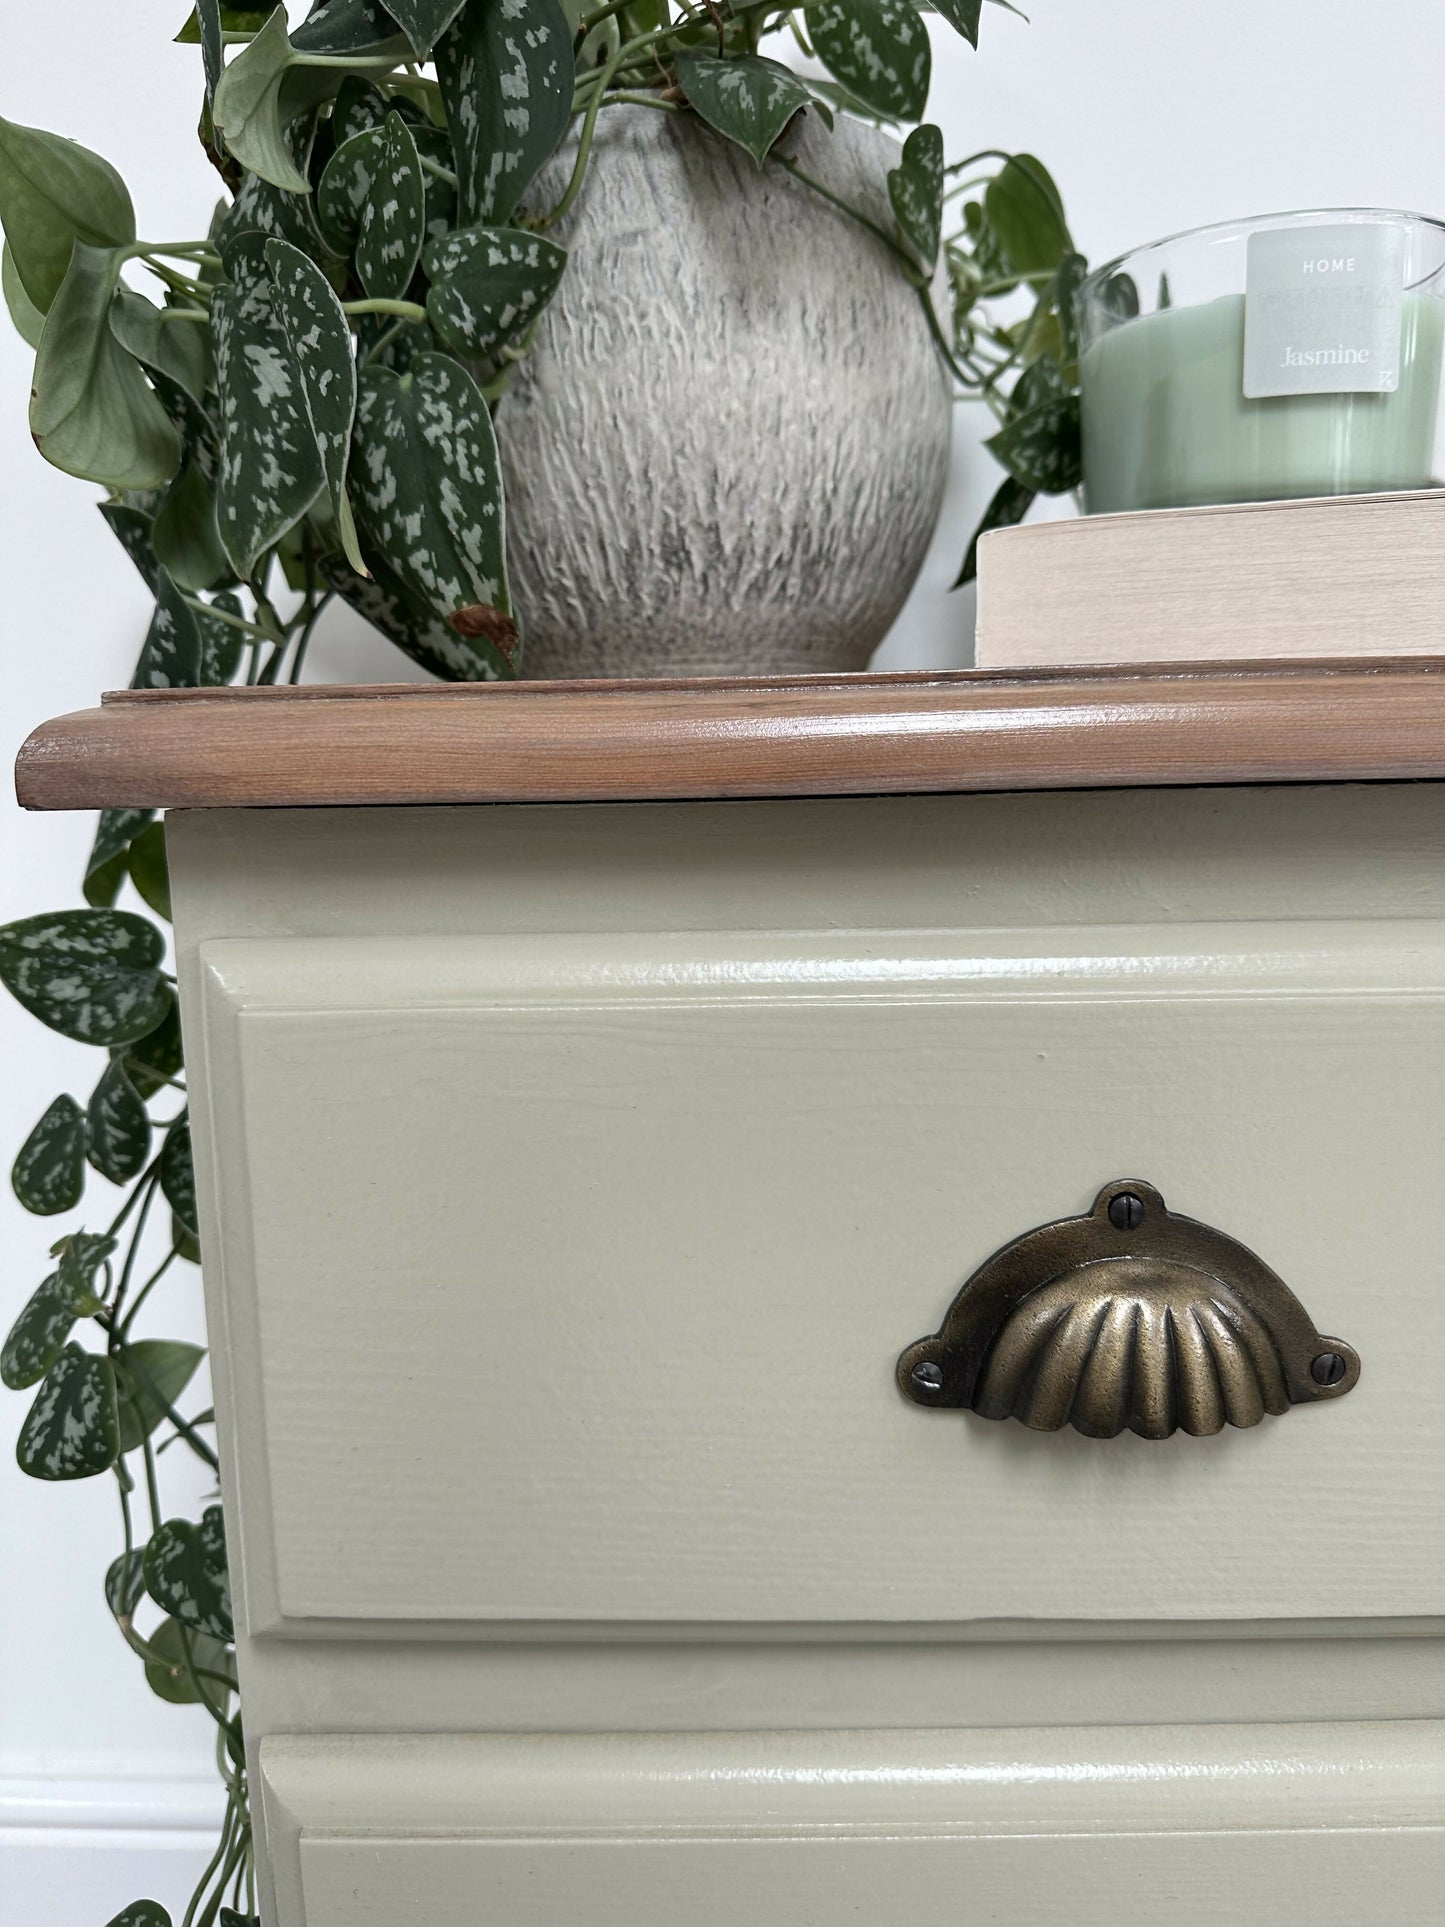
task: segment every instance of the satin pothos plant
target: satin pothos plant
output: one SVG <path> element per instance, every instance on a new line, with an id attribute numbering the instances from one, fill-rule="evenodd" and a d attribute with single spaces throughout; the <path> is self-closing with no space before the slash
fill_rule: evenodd
<path id="1" fill-rule="evenodd" d="M 1037 491 L 1072 488 L 1079 477 L 1072 292 L 1081 271 L 1052 179 L 1034 158 L 988 151 L 950 165 L 926 110 L 932 52 L 924 14 L 912 0 L 807 0 L 792 10 L 734 0 L 478 0 L 319 0 L 302 23 L 203 0 L 177 37 L 201 48 L 200 140 L 225 192 L 204 235 L 142 239 L 128 187 L 106 160 L 63 137 L 0 119 L 4 295 L 15 326 L 36 351 L 30 426 L 43 457 L 104 491 L 99 508 L 155 603 L 132 681 L 140 689 L 298 680 L 321 611 L 337 597 L 434 675 L 463 681 L 515 675 L 523 638 L 507 582 L 504 492 L 492 419 L 568 264 L 556 232 L 584 187 L 599 116 L 624 104 L 697 120 L 874 233 L 912 285 L 960 394 L 981 400 L 997 419 L 989 445 L 1006 471 L 987 522 L 1017 521 Z M 0 1352 L 0 1380 L 30 1398 L 16 1449 L 24 1471 L 47 1481 L 110 1477 L 118 1493 L 118 1550 L 102 1588 L 115 1625 L 160 1696 L 205 1709 L 228 1802 L 216 1851 L 184 1913 L 184 1927 L 255 1918 L 251 1827 L 221 1506 L 169 1517 L 161 1479 L 172 1447 L 218 1473 L 212 1414 L 186 1399 L 204 1354 L 197 1345 L 146 1334 L 175 1269 L 200 1258 L 181 1040 L 164 933 L 169 907 L 163 831 L 147 808 L 103 812 L 83 878 L 85 904 L 0 927 L 0 978 L 32 1016 L 98 1052 L 94 1089 L 50 1101 L 14 1160 L 12 1187 L 27 1210 L 67 1224 Z M 789 135 L 802 115 L 856 114 L 908 131 L 886 185 L 891 227 L 840 200 L 797 165 Z M 939 18 L 976 46 L 982 0 L 935 0 Z M 113 1927 L 170 1927 L 166 1909 L 147 1899 L 122 1911 Z M 555 199 L 539 193 L 538 174 L 560 147 L 567 157 Z M 801 74 L 774 55 L 789 45 L 807 59 Z"/>

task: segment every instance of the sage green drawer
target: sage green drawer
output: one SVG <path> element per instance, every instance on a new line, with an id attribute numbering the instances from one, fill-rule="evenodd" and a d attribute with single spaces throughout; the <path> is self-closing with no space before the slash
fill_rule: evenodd
<path id="1" fill-rule="evenodd" d="M 839 1921 L 942 1927 L 1013 1921 L 1044 1927 L 1343 1927 L 1387 1919 L 1393 1927 L 1438 1927 L 1445 1876 L 1445 1734 L 1436 1722 L 1406 1724 L 1036 1729 L 1032 1731 L 267 1739 L 259 1758 L 278 1927 L 473 1927 L 481 1918 L 519 1927 L 624 1927 L 686 1920 L 693 1927 L 836 1927 Z"/>
<path id="2" fill-rule="evenodd" d="M 1438 920 L 1166 922 L 957 930 L 797 929 L 239 938 L 201 944 L 199 1001 L 211 1110 L 207 1202 L 224 1231 L 210 1288 L 225 1310 L 246 1621 L 252 1629 L 957 1628 L 1049 1623 L 1409 1620 L 1439 1613 L 1445 1589 L 1441 1357 L 1445 1355 L 1445 925 Z M 908 1405 L 893 1383 L 899 1351 L 936 1326 L 961 1282 L 994 1248 L 1038 1223 L 1086 1209 L 1100 1183 L 1125 1174 L 1151 1179 L 1174 1207 L 1247 1243 L 1364 1362 L 1350 1396 L 1207 1437 L 1089 1439 Z"/>

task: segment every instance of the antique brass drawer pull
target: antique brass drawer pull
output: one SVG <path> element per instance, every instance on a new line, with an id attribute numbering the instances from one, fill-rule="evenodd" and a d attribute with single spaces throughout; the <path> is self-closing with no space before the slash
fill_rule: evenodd
<path id="1" fill-rule="evenodd" d="M 1318 1334 L 1303 1306 L 1278 1276 L 1241 1243 L 1202 1223 L 1169 1213 L 1158 1190 L 1141 1180 L 1120 1180 L 1103 1187 L 1088 1214 L 1037 1227 L 995 1253 L 973 1274 L 954 1299 L 940 1331 L 911 1345 L 898 1360 L 898 1382 L 906 1397 L 923 1406 L 970 1409 L 989 1419 L 1017 1418 L 1032 1428 L 1050 1432 L 1068 1424 L 1089 1437 L 1112 1437 L 1127 1429 L 1152 1440 L 1179 1430 L 1206 1436 L 1229 1424 L 1246 1428 L 1295 1404 L 1342 1397 L 1358 1382 L 1359 1358 L 1347 1343 Z"/>

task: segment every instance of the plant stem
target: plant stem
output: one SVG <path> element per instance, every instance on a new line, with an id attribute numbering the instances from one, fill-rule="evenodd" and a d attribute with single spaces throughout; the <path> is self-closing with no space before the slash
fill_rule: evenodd
<path id="1" fill-rule="evenodd" d="M 140 1288 L 118 1330 L 118 1335 L 122 1342 L 126 1341 L 137 1314 L 154 1286 L 166 1272 L 179 1254 L 178 1249 L 173 1245 L 162 1262 Z"/>
<path id="2" fill-rule="evenodd" d="M 792 161 L 774 151 L 768 158 L 876 237 L 902 262 L 912 278 L 916 280 L 917 271 L 915 263 L 894 238 L 875 222 L 835 194 L 801 169 Z"/>
<path id="3" fill-rule="evenodd" d="M 349 316 L 366 314 L 395 315 L 415 324 L 423 322 L 427 319 L 426 309 L 419 304 L 397 299 L 369 297 L 342 304 L 343 312 Z"/>
<path id="4" fill-rule="evenodd" d="M 179 308 L 173 307 L 160 310 L 157 317 L 159 321 L 164 323 L 182 321 L 209 325 L 211 318 L 207 309 L 201 308 Z"/>
<path id="5" fill-rule="evenodd" d="M 154 1451 L 149 1436 L 142 1440 L 143 1456 L 145 1468 L 148 1500 L 152 1521 L 152 1534 L 158 1531 L 162 1523 L 157 1474 Z"/>
<path id="6" fill-rule="evenodd" d="M 458 177 L 454 171 L 418 152 L 418 161 L 424 172 L 454 187 L 458 186 Z"/>
<path id="7" fill-rule="evenodd" d="M 619 48 L 600 71 L 596 88 L 590 97 L 579 138 L 578 151 L 571 179 L 561 199 L 548 215 L 541 217 L 533 225 L 540 230 L 553 225 L 569 211 L 581 190 L 586 174 L 597 116 L 603 96 L 612 77 L 622 62 L 624 53 L 631 53 L 633 48 Z"/>
<path id="8" fill-rule="evenodd" d="M 269 641 L 274 639 L 267 630 L 242 617 L 197 598 L 183 594 L 181 600 L 192 610 L 244 632 L 249 636 Z"/>

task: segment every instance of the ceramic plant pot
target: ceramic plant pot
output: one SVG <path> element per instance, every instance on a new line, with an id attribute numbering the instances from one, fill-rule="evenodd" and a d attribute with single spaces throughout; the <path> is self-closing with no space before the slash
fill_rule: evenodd
<path id="1" fill-rule="evenodd" d="M 620 105 L 600 116 L 587 186 L 556 235 L 570 250 L 569 270 L 496 417 L 507 485 L 512 586 L 526 636 L 524 674 L 541 677 L 773 674 L 863 669 L 915 582 L 939 510 L 950 439 L 950 405 L 944 372 L 917 298 L 884 244 L 776 166 L 763 167 L 691 118 Z M 881 225 L 891 226 L 885 182 L 898 145 L 873 127 L 841 119 L 832 134 L 810 114 L 784 140 L 798 164 Z M 574 149 L 564 147 L 538 183 L 538 205 L 555 205 L 570 177 Z"/>

